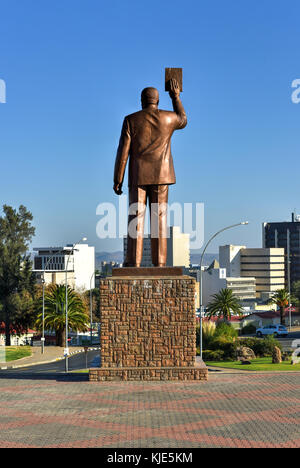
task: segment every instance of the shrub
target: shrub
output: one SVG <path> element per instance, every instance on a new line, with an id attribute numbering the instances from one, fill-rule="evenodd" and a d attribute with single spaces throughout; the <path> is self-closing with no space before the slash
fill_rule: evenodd
<path id="1" fill-rule="evenodd" d="M 209 321 L 207 322 L 203 322 L 203 345 L 204 349 L 209 349 L 210 347 L 210 345 L 215 335 L 216 331 L 216 324 L 213 322 Z"/>
<path id="2" fill-rule="evenodd" d="M 203 322 L 202 327 L 203 348 L 207 350 L 210 346 L 210 344 L 215 335 L 216 330 L 216 326 L 214 322 Z M 196 334 L 196 345 L 200 347 L 200 325 L 197 325 Z"/>
<path id="3" fill-rule="evenodd" d="M 256 332 L 256 327 L 252 324 L 248 324 L 242 328 L 242 334 L 245 335 L 255 334 Z"/>
<path id="4" fill-rule="evenodd" d="M 210 338 L 214 336 L 216 332 L 216 325 L 214 322 L 210 321 L 205 321 L 207 322 L 203 322 L 202 328 L 203 332 L 203 336 L 207 337 L 211 337 Z"/>
<path id="5" fill-rule="evenodd" d="M 222 361 L 224 358 L 224 351 L 219 350 L 217 351 L 206 350 L 204 351 L 203 352 L 203 360 L 206 361 Z"/>
<path id="6" fill-rule="evenodd" d="M 210 345 L 210 349 L 214 351 L 222 351 L 224 354 L 224 358 L 229 359 L 235 359 L 236 354 L 236 350 L 238 343 L 234 338 L 224 336 L 220 336 L 214 338 Z"/>
<path id="7" fill-rule="evenodd" d="M 238 331 L 226 323 L 224 322 L 219 322 L 216 326 L 214 322 L 209 321 L 207 322 L 203 322 L 202 329 L 203 327 L 203 349 L 213 349 L 212 344 L 216 338 L 224 338 L 227 343 L 228 339 L 231 342 L 235 340 L 238 336 Z M 197 325 L 196 336 L 196 345 L 200 347 L 200 325 Z"/>
<path id="8" fill-rule="evenodd" d="M 240 345 L 245 346 L 251 348 L 254 352 L 256 356 L 261 357 L 267 357 L 272 356 L 273 351 L 276 346 L 282 351 L 282 347 L 280 343 L 272 336 L 268 336 L 263 339 L 255 338 L 243 338 L 239 340 Z"/>
<path id="9" fill-rule="evenodd" d="M 237 338 L 238 336 L 238 331 L 235 329 L 230 325 L 224 322 L 218 322 L 216 329 L 215 336 L 220 337 L 218 336 L 222 336 L 230 338 Z"/>

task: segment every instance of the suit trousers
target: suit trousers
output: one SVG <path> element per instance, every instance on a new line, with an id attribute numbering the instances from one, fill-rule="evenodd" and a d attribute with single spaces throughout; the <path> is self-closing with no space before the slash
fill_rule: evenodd
<path id="1" fill-rule="evenodd" d="M 167 207 L 168 201 L 169 185 L 145 185 L 141 186 L 133 186 L 129 187 L 129 216 L 128 225 L 127 254 L 125 264 L 128 268 L 130 266 L 141 267 L 143 252 L 144 228 L 145 215 L 147 202 L 149 202 L 151 234 L 151 242 L 152 262 L 154 266 L 166 266 L 167 258 Z"/>

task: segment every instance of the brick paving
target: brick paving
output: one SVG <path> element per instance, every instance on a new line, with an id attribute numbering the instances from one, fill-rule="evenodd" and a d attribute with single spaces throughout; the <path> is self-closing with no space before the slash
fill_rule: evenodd
<path id="1" fill-rule="evenodd" d="M 39 380 L 28 377 L 16 380 L 2 375 L 0 381 L 0 448 L 62 447 L 139 448 L 188 448 L 205 447 L 266 448 L 273 447 L 300 448 L 300 373 L 280 374 L 225 374 L 210 374 L 209 382 L 109 382 L 99 383 L 80 381 Z"/>

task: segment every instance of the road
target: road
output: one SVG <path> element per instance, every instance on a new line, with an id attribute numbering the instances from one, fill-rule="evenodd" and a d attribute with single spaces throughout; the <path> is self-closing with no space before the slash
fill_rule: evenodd
<path id="1" fill-rule="evenodd" d="M 288 350 L 292 348 L 292 345 L 295 340 L 300 340 L 300 331 L 295 331 L 297 332 L 293 332 L 289 333 L 287 337 L 281 337 L 283 338 L 278 337 L 276 338 L 281 344 L 283 348 L 283 349 Z M 255 335 L 245 335 L 244 337 L 246 338 L 255 337 Z"/>
<path id="2" fill-rule="evenodd" d="M 87 380 L 88 376 L 84 373 L 80 374 L 75 372 L 86 368 L 99 367 L 100 363 L 100 350 L 95 351 L 89 351 L 87 357 L 87 364 L 86 361 L 86 357 L 85 353 L 80 353 L 70 357 L 69 360 L 69 373 L 67 376 L 65 370 L 65 361 L 63 360 L 51 363 L 25 367 L 17 369 L 0 370 L 0 379 L 7 378 L 32 378 L 47 379 L 51 378 L 61 380 L 67 378 L 77 380 Z M 294 340 L 300 340 L 300 331 L 289 333 L 288 337 L 284 338 L 277 338 L 282 345 L 284 349 L 291 349 Z"/>
<path id="3" fill-rule="evenodd" d="M 62 360 L 51 363 L 38 365 L 0 371 L 0 379 L 7 378 L 48 378 L 60 378 L 66 377 L 65 370 L 65 360 Z M 68 377 L 83 380 L 87 380 L 87 374 L 81 374 L 76 373 L 72 375 L 72 373 L 86 368 L 86 357 L 85 353 L 79 353 L 69 358 L 69 372 Z M 99 366 L 100 362 L 99 350 L 94 351 L 89 351 L 87 357 L 87 368 Z"/>
<path id="4" fill-rule="evenodd" d="M 277 338 L 278 341 L 282 344 L 283 348 L 284 349 L 288 349 L 292 348 L 293 341 L 298 340 L 300 340 L 300 332 L 298 331 L 296 332 L 292 332 L 288 334 L 288 337 L 282 338 Z M 298 345 L 299 347 L 299 344 Z"/>

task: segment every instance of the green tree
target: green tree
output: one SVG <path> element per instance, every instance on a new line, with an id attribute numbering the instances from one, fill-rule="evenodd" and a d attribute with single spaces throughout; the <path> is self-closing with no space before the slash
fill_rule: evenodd
<path id="1" fill-rule="evenodd" d="M 96 323 L 100 321 L 100 290 L 97 288 L 91 290 L 90 292 L 89 290 L 84 292 L 83 297 L 84 301 L 86 305 L 86 308 L 90 316 L 90 293 L 92 293 L 92 309 L 93 323 Z"/>
<path id="2" fill-rule="evenodd" d="M 231 289 L 222 289 L 219 293 L 212 295 L 213 299 L 208 305 L 206 314 L 209 318 L 213 317 L 217 317 L 222 318 L 229 321 L 233 315 L 239 315 L 239 316 L 243 315 L 243 309 L 240 302 L 237 297 L 234 296 Z"/>
<path id="3" fill-rule="evenodd" d="M 270 304 L 275 304 L 279 307 L 280 311 L 280 323 L 285 326 L 285 318 L 286 314 L 285 310 L 287 306 L 288 308 L 290 298 L 289 294 L 286 289 L 281 289 L 276 292 L 270 299 Z"/>
<path id="4" fill-rule="evenodd" d="M 65 307 L 66 303 L 66 289 L 64 285 L 50 285 L 45 292 L 45 330 L 54 331 L 56 335 L 56 345 L 62 347 L 65 345 L 66 331 L 66 311 Z M 70 330 L 84 332 L 88 330 L 88 326 L 89 318 L 86 312 L 86 307 L 80 295 L 68 286 L 68 331 Z M 42 329 L 42 313 L 39 313 L 35 324 L 37 328 Z M 41 311 L 42 307 L 42 297 L 38 298 L 37 305 L 38 310 Z"/>
<path id="5" fill-rule="evenodd" d="M 29 258 L 26 254 L 30 242 L 35 232 L 35 228 L 31 224 L 33 218 L 31 213 L 22 205 L 16 210 L 9 206 L 3 205 L 3 215 L 0 219 L 0 292 L 1 314 L 1 320 L 5 322 L 5 327 L 6 345 L 10 347 L 11 341 L 10 336 L 13 328 L 16 329 L 22 325 L 26 328 L 27 325 L 23 319 L 20 322 L 20 308 L 15 309 L 17 302 L 20 306 L 17 295 L 21 296 L 28 288 L 29 292 L 33 293 L 33 278 Z"/>
<path id="6" fill-rule="evenodd" d="M 300 281 L 295 281 L 292 286 L 291 297 L 291 301 L 294 305 L 299 306 L 300 304 Z"/>
<path id="7" fill-rule="evenodd" d="M 11 295 L 7 304 L 8 305 L 8 309 L 12 318 L 11 331 L 12 335 L 12 331 L 18 335 L 22 334 L 23 332 L 28 330 L 29 326 L 33 326 L 34 324 L 35 313 L 34 300 L 33 296 L 27 290 L 23 290 L 20 292 L 18 292 Z"/>

